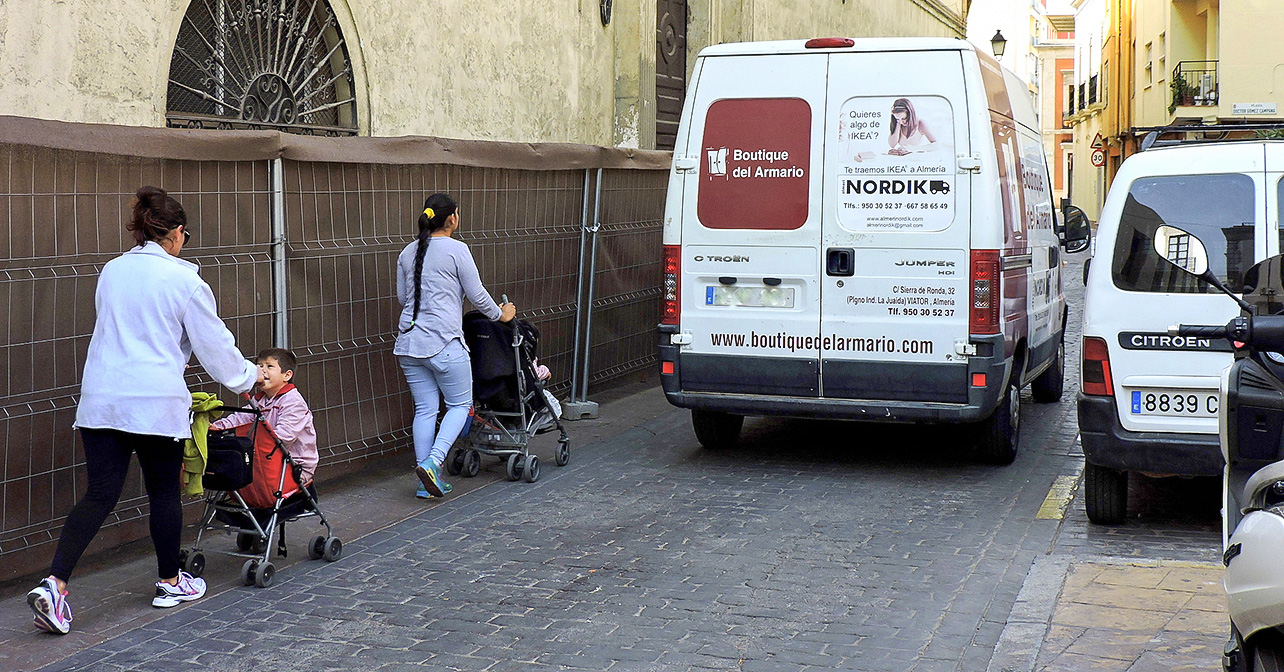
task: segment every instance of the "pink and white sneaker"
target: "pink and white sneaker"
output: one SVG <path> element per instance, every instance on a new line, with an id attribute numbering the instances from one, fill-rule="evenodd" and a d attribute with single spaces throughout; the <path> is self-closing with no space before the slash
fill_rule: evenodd
<path id="1" fill-rule="evenodd" d="M 159 579 L 156 583 L 156 593 L 152 603 L 153 607 L 160 608 L 166 608 L 175 606 L 183 602 L 196 600 L 204 596 L 206 592 L 206 583 L 203 579 L 193 577 L 185 571 L 180 571 L 175 586 Z"/>
<path id="2" fill-rule="evenodd" d="M 27 594 L 27 601 L 35 615 L 33 622 L 36 627 L 44 631 L 57 634 L 67 634 L 70 629 L 70 624 L 73 619 L 72 611 L 66 600 L 66 593 L 58 589 L 56 578 L 51 576 L 41 581 L 38 586 Z"/>

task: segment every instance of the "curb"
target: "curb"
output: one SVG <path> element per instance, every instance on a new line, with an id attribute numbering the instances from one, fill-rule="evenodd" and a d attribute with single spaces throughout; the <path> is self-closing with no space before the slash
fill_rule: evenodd
<path id="1" fill-rule="evenodd" d="M 1049 629 L 1066 574 L 1072 561 L 1069 557 L 1040 556 L 1035 559 L 1013 606 L 987 668 L 987 672 L 1030 672 L 1034 670 L 1039 652 Z"/>

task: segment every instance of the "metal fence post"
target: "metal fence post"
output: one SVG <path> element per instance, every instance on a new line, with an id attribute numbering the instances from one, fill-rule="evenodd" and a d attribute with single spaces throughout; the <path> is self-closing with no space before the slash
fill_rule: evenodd
<path id="1" fill-rule="evenodd" d="M 599 227 L 602 169 L 598 168 L 596 178 L 594 212 L 591 225 L 588 219 L 588 205 L 589 169 L 585 171 L 584 193 L 580 244 L 579 277 L 577 291 L 576 328 L 572 382 L 570 396 L 563 406 L 563 420 L 577 420 L 585 418 L 596 418 L 598 414 L 598 403 L 586 400 L 589 378 L 589 352 L 591 348 L 591 331 L 597 233 Z M 584 278 L 586 273 L 585 254 L 586 239 L 591 236 L 590 250 L 588 254 L 588 285 L 587 296 L 584 291 Z M 581 367 L 580 360 L 580 349 L 582 341 L 584 350 Z M 581 341 L 580 324 L 584 324 L 584 336 Z"/>
<path id="2" fill-rule="evenodd" d="M 585 169 L 582 193 L 582 211 L 578 262 L 574 344 L 571 355 L 572 359 L 572 373 L 570 391 L 567 403 L 575 403 L 578 399 L 580 368 L 580 358 L 579 353 L 583 320 L 584 262 L 586 235 L 588 224 L 588 212 L 590 180 L 590 169 Z"/>
<path id="3" fill-rule="evenodd" d="M 270 165 L 271 182 L 271 239 L 273 282 L 274 340 L 276 347 L 288 349 L 288 317 L 286 251 L 285 193 L 283 169 L 283 159 L 275 158 Z"/>

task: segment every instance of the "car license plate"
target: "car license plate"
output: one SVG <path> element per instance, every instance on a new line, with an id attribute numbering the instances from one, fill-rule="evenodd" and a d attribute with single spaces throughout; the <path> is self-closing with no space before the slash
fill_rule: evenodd
<path id="1" fill-rule="evenodd" d="M 1142 415 L 1210 418 L 1217 416 L 1219 405 L 1218 394 L 1204 390 L 1162 389 L 1149 388 L 1144 390 L 1131 390 L 1131 415 Z"/>

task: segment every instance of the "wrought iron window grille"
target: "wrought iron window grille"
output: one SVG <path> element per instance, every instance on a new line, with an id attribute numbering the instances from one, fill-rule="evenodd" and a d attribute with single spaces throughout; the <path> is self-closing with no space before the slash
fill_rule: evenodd
<path id="1" fill-rule="evenodd" d="M 167 125 L 178 127 L 236 129 L 270 129 L 314 135 L 356 135 L 357 123 L 354 76 L 346 45 L 333 12 L 326 0 L 193 0 L 183 19 L 171 61 L 167 105 Z"/>

